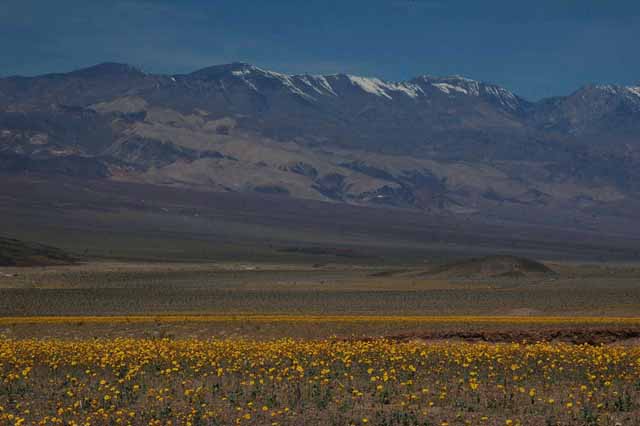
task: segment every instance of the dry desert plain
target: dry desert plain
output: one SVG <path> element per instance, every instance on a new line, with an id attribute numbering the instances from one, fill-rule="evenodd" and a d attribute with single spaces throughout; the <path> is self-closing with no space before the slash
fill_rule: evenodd
<path id="1" fill-rule="evenodd" d="M 219 262 L 194 263 L 127 262 L 102 260 L 64 266 L 2 268 L 0 279 L 0 420 L 1 424 L 89 425 L 263 425 L 636 425 L 640 418 L 640 315 L 639 266 L 632 264 L 545 262 L 554 273 L 500 273 L 495 266 L 446 268 L 425 264 L 390 267 L 356 262 L 292 263 Z"/>

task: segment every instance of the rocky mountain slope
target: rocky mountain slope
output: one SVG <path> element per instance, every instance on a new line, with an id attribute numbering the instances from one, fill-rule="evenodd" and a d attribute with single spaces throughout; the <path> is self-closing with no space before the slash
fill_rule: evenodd
<path id="1" fill-rule="evenodd" d="M 108 63 L 68 73 L 0 79 L 0 172 L 15 174 L 29 173 L 140 182 L 217 191 L 238 191 L 359 204 L 375 204 L 461 214 L 481 214 L 514 219 L 537 209 L 548 213 L 547 221 L 561 216 L 597 228 L 599 216 L 635 216 L 640 205 L 640 87 L 597 85 L 585 87 L 568 96 L 529 102 L 499 86 L 459 77 L 420 76 L 400 83 L 343 74 L 329 75 L 285 75 L 242 63 L 214 66 L 184 75 L 151 75 L 127 65 Z"/>

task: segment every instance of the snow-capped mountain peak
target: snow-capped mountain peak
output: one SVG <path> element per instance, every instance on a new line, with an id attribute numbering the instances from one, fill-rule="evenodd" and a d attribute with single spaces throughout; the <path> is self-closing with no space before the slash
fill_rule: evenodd
<path id="1" fill-rule="evenodd" d="M 593 95 L 610 98 L 617 98 L 621 100 L 624 100 L 636 108 L 640 108 L 640 86 L 626 86 L 610 84 L 601 84 L 597 85 L 589 85 L 575 92 L 578 94 L 584 99 L 589 99 L 589 97 Z"/>
<path id="2" fill-rule="evenodd" d="M 307 74 L 287 74 L 268 70 L 246 63 L 237 62 L 231 64 L 215 66 L 195 72 L 189 75 L 199 79 L 229 81 L 239 83 L 258 94 L 266 91 L 281 90 L 313 102 L 318 102 L 325 98 L 341 98 L 347 94 L 343 91 L 356 89 L 367 96 L 373 96 L 391 102 L 403 99 L 418 100 L 432 96 L 436 92 L 451 97 L 458 97 L 462 96 L 479 97 L 496 102 L 508 110 L 517 110 L 522 101 L 511 92 L 499 86 L 481 82 L 461 76 L 436 77 L 425 75 L 406 81 L 396 82 L 388 81 L 375 77 L 369 77 L 347 74 L 319 75 Z"/>
<path id="3" fill-rule="evenodd" d="M 457 75 L 445 77 L 436 77 L 428 75 L 424 75 L 412 80 L 424 88 L 431 87 L 449 96 L 465 96 L 482 97 L 494 100 L 506 108 L 512 110 L 518 109 L 522 100 L 510 91 L 497 85 L 481 82 Z"/>

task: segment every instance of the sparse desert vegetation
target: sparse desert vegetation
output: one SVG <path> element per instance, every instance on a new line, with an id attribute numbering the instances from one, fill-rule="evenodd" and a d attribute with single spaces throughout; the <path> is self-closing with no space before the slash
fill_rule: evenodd
<path id="1" fill-rule="evenodd" d="M 153 263 L 95 262 L 82 265 L 50 268 L 5 268 L 6 277 L 0 277 L 0 316 L 85 315 L 120 315 L 221 314 L 228 315 L 261 314 L 293 315 L 446 316 L 600 316 L 609 317 L 636 316 L 640 310 L 640 292 L 636 291 L 640 270 L 635 264 L 610 265 L 548 262 L 547 266 L 556 273 L 525 276 L 497 276 L 472 274 L 465 276 L 456 271 L 454 276 L 433 275 L 431 271 L 444 269 L 436 264 L 393 266 L 369 264 L 278 264 L 247 262 L 225 262 L 201 264 L 173 263 Z"/>

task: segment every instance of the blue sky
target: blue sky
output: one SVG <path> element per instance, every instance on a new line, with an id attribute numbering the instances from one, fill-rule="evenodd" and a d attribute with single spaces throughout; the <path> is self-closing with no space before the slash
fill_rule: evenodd
<path id="1" fill-rule="evenodd" d="M 265 68 L 288 73 L 331 73 L 344 72 L 395 80 L 407 79 L 421 74 L 446 75 L 456 74 L 500 84 L 529 99 L 567 94 L 584 84 L 594 82 L 625 84 L 640 84 L 640 1 L 612 0 L 350 0 L 237 0 L 233 1 L 197 0 L 167 1 L 163 0 L 3 0 L 0 4 L 0 75 L 29 75 L 70 70 L 107 61 L 127 62 L 151 72 L 176 73 L 187 72 L 210 65 L 238 61 L 249 62 Z"/>

